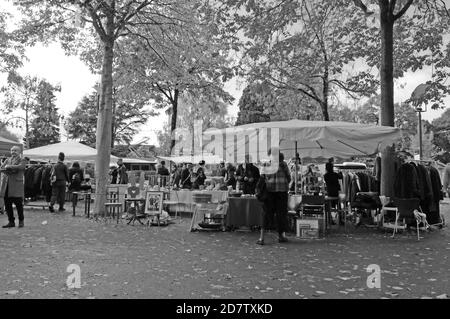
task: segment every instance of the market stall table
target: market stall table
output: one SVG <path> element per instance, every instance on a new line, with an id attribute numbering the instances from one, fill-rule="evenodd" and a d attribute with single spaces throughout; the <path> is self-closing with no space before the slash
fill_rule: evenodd
<path id="1" fill-rule="evenodd" d="M 261 226 L 263 223 L 263 203 L 259 201 L 254 197 L 228 197 L 228 209 L 227 214 L 225 220 L 225 226 L 228 228 L 232 228 L 245 226 L 246 227 Z"/>
<path id="2" fill-rule="evenodd" d="M 212 194 L 211 202 L 218 203 L 226 201 L 228 196 L 228 191 L 209 191 L 205 190 L 201 191 L 181 190 L 175 191 L 170 191 L 170 203 L 177 203 L 177 211 L 192 212 L 194 211 L 194 202 L 193 198 L 194 194 Z M 173 209 L 173 207 L 170 208 Z M 169 205 L 172 206 L 174 205 Z"/>

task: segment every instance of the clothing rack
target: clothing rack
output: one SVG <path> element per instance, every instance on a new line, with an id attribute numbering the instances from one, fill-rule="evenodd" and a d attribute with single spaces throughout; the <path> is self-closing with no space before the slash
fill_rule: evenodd
<path id="1" fill-rule="evenodd" d="M 356 173 L 361 172 L 366 173 L 370 175 L 373 175 L 373 169 L 367 169 L 369 168 L 364 169 L 360 168 L 362 169 L 343 168 L 337 168 L 335 169 L 339 172 L 347 172 Z"/>
<path id="2" fill-rule="evenodd" d="M 426 164 L 428 165 L 435 164 L 435 161 L 433 160 L 413 160 L 409 162 L 414 162 L 420 164 Z"/>

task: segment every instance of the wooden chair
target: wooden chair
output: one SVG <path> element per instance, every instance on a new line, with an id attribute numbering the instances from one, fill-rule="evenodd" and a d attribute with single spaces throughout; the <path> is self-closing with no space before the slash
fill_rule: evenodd
<path id="1" fill-rule="evenodd" d="M 120 216 L 121 213 L 123 213 L 123 204 L 120 202 L 119 197 L 119 187 L 108 187 L 107 190 L 105 207 L 106 213 L 105 219 L 109 218 L 109 214 L 113 219 L 116 218 L 118 224 Z M 117 213 L 117 218 L 116 216 Z"/>

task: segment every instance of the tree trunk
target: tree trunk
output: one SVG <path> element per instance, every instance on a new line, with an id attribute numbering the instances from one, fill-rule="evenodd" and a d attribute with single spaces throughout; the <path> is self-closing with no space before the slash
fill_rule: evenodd
<path id="1" fill-rule="evenodd" d="M 115 148 L 114 147 L 116 127 L 115 126 L 116 107 L 116 102 L 115 89 L 113 89 L 112 106 L 112 114 L 111 133 L 111 149 Z"/>
<path id="2" fill-rule="evenodd" d="M 323 79 L 323 100 L 321 104 L 321 105 L 323 116 L 324 121 L 329 121 L 328 105 L 329 87 L 329 75 L 327 63 L 329 63 L 325 55 L 325 67 Z"/>
<path id="3" fill-rule="evenodd" d="M 171 128 L 171 140 L 170 155 L 178 155 L 173 153 L 175 145 L 175 138 L 174 133 L 176 128 L 177 118 L 178 99 L 179 95 L 179 90 L 175 88 L 174 93 L 174 97 L 172 101 L 172 109 Z"/>
<path id="4" fill-rule="evenodd" d="M 394 96 L 393 73 L 393 33 L 394 19 L 393 12 L 390 10 L 389 1 L 385 0 L 379 0 L 380 10 L 381 42 L 381 63 L 380 67 L 381 87 L 381 100 L 380 121 L 382 126 L 394 126 Z M 392 146 L 382 151 L 381 170 L 381 194 L 383 195 L 392 197 L 393 193 L 394 171 L 394 147 Z"/>
<path id="5" fill-rule="evenodd" d="M 29 149 L 30 148 L 29 137 L 29 99 L 28 96 L 26 100 L 25 111 L 25 124 L 26 128 L 25 137 L 26 141 L 25 145 L 25 149 Z"/>
<path id="6" fill-rule="evenodd" d="M 112 124 L 112 94 L 113 80 L 112 76 L 114 51 L 114 13 L 108 11 L 107 15 L 106 28 L 107 37 L 103 41 L 103 57 L 102 68 L 101 93 L 97 124 L 96 142 L 97 154 L 95 165 L 96 188 L 94 206 L 94 215 L 105 215 L 105 206 L 108 181 L 108 174 L 110 163 L 111 142 L 112 134 L 111 128 Z"/>

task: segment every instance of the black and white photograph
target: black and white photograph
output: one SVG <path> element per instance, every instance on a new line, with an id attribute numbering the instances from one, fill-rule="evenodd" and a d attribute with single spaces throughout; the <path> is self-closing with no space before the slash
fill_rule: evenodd
<path id="1" fill-rule="evenodd" d="M 164 303 L 163 316 L 202 317 L 279 316 L 285 311 L 299 315 L 307 301 L 320 303 L 326 300 L 445 300 L 450 296 L 450 0 L 0 0 L 0 299 L 11 301 L 30 299 L 156 300 Z"/>
<path id="2" fill-rule="evenodd" d="M 145 214 L 149 215 L 150 216 L 160 215 L 162 213 L 163 199 L 164 193 L 162 192 L 158 192 L 148 191 L 146 194 L 145 210 Z"/>

